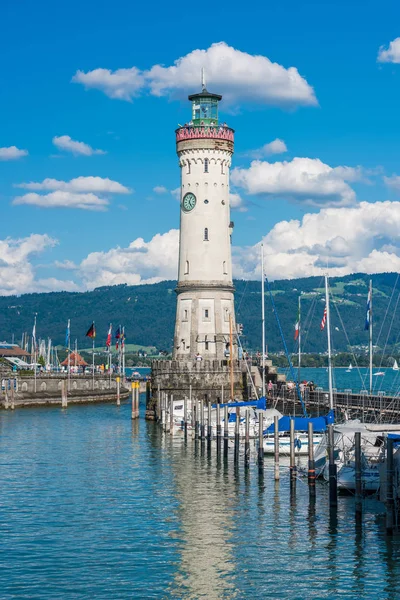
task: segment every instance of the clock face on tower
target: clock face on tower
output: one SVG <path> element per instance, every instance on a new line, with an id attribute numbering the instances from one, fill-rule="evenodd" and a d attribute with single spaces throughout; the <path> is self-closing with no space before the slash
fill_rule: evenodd
<path id="1" fill-rule="evenodd" d="M 185 194 L 185 195 L 182 202 L 182 207 L 185 212 L 189 212 L 195 207 L 196 203 L 196 197 L 193 193 L 189 192 Z"/>

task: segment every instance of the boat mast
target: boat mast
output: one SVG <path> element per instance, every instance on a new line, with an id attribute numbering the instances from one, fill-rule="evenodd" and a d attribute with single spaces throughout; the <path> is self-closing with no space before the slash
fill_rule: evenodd
<path id="1" fill-rule="evenodd" d="M 266 347 L 265 338 L 265 304 L 264 281 L 264 258 L 263 245 L 261 242 L 261 284 L 262 306 L 262 397 L 265 398 L 266 396 L 265 373 L 265 345 Z"/>
<path id="2" fill-rule="evenodd" d="M 373 353 L 372 332 L 373 328 L 372 309 L 372 279 L 370 279 L 369 292 L 369 368 L 369 392 L 371 396 L 373 384 L 372 380 L 373 374 Z"/>
<path id="3" fill-rule="evenodd" d="M 326 305 L 327 327 L 328 354 L 328 366 L 329 388 L 329 400 L 330 410 L 333 410 L 333 392 L 332 371 L 331 344 L 330 316 L 329 292 L 328 287 L 328 275 L 325 275 L 325 295 Z"/>
<path id="4" fill-rule="evenodd" d="M 301 379 L 301 295 L 299 295 L 298 302 L 298 384 L 300 387 Z"/>
<path id="5" fill-rule="evenodd" d="M 229 320 L 229 347 L 230 369 L 230 385 L 231 399 L 233 402 L 234 398 L 234 389 L 233 366 L 233 328 L 232 315 L 230 315 Z"/>

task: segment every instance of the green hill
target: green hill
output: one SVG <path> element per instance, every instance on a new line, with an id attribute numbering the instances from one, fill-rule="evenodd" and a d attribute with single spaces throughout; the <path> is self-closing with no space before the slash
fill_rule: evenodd
<path id="1" fill-rule="evenodd" d="M 101 346 L 105 342 L 109 321 L 114 324 L 114 332 L 118 324 L 125 324 L 127 343 L 136 345 L 168 350 L 172 348 L 176 302 L 175 281 L 164 281 L 158 284 L 135 286 L 122 285 L 98 288 L 91 292 L 79 293 L 60 292 L 37 294 L 28 294 L 18 297 L 0 297 L 0 340 L 11 341 L 13 333 L 18 343 L 24 331 L 31 335 L 34 316 L 37 312 L 37 337 L 51 338 L 55 344 L 64 344 L 67 320 L 71 318 L 71 340 L 77 339 L 80 349 L 92 346 L 85 334 L 93 319 L 97 330 L 96 346 Z M 298 295 L 302 292 L 303 338 L 305 352 L 323 352 L 326 348 L 326 336 L 319 327 L 324 307 L 324 284 L 321 276 L 300 279 L 275 281 L 271 285 L 274 300 L 290 350 L 294 348 L 293 333 L 297 312 Z M 369 339 L 364 329 L 366 300 L 370 275 L 356 274 L 349 276 L 329 279 L 334 301 L 331 308 L 334 350 L 347 350 L 348 343 L 345 332 L 351 345 L 366 345 Z M 379 344 L 382 348 L 387 340 L 389 347 L 398 344 L 400 337 L 400 325 L 396 309 L 399 301 L 400 283 L 396 272 L 373 275 L 374 301 L 374 341 L 379 337 Z M 261 345 L 261 296 L 260 283 L 255 281 L 235 281 L 237 321 L 244 326 L 243 346 L 249 349 L 259 349 Z M 266 314 L 267 342 L 270 351 L 279 352 L 283 348 L 268 292 L 266 287 Z"/>

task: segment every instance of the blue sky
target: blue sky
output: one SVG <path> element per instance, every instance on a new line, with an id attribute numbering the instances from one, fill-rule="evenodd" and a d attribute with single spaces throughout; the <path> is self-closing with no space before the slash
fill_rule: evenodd
<path id="1" fill-rule="evenodd" d="M 174 128 L 190 118 L 190 105 L 185 96 L 200 89 L 200 65 L 206 67 L 209 90 L 225 95 L 219 113 L 236 131 L 232 178 L 235 276 L 258 277 L 258 243 L 263 237 L 267 255 L 267 273 L 271 278 L 319 274 L 323 263 L 335 274 L 357 271 L 375 272 L 400 269 L 400 204 L 399 130 L 398 103 L 400 88 L 400 9 L 397 3 L 364 1 L 252 3 L 250 10 L 241 3 L 185 4 L 73 1 L 62 3 L 6 0 L 3 4 L 0 43 L 1 68 L 0 83 L 0 294 L 59 289 L 87 289 L 97 285 L 154 281 L 175 276 L 179 205 L 172 191 L 179 187 L 179 170 L 175 151 Z M 92 192 L 87 178 L 75 193 L 68 182 L 89 176 L 103 179 Z M 27 189 L 20 184 L 41 183 L 47 178 L 58 181 L 49 189 Z M 116 181 L 126 193 L 110 193 L 104 180 Z M 267 144 L 282 139 L 287 150 L 273 153 Z M 181 58 L 176 72 L 151 70 L 156 65 L 170 67 Z M 78 208 L 76 193 L 87 195 Z M 297 69 L 291 84 L 288 68 Z M 90 154 L 90 148 L 105 151 Z"/>

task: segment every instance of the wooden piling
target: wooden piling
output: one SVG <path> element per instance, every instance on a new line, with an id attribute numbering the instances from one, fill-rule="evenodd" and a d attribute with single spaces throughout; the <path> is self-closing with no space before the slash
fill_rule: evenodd
<path id="1" fill-rule="evenodd" d="M 11 392 L 11 404 L 10 406 L 11 410 L 14 410 L 15 406 L 15 380 L 13 380 L 10 392 Z"/>
<path id="2" fill-rule="evenodd" d="M 209 442 L 211 442 L 212 438 L 212 432 L 211 413 L 211 402 L 209 402 L 207 406 L 207 437 Z"/>
<path id="3" fill-rule="evenodd" d="M 264 469 L 264 448 L 263 443 L 264 443 L 263 428 L 264 415 L 260 411 L 259 416 L 258 449 L 258 463 L 259 471 L 263 473 Z"/>
<path id="4" fill-rule="evenodd" d="M 187 429 L 188 425 L 187 418 L 187 404 L 188 400 L 186 395 L 185 393 L 184 400 L 184 408 L 183 427 L 185 440 L 187 437 Z"/>
<path id="5" fill-rule="evenodd" d="M 280 479 L 279 456 L 279 420 L 277 414 L 274 417 L 274 478 L 276 482 Z"/>
<path id="6" fill-rule="evenodd" d="M 195 417 L 194 415 L 195 421 L 195 439 L 198 440 L 199 438 L 199 404 L 197 400 L 198 399 L 195 399 L 194 404 L 194 409 Z"/>
<path id="7" fill-rule="evenodd" d="M 334 428 L 333 424 L 328 424 L 328 446 L 329 468 L 329 503 L 331 507 L 337 507 L 337 467 L 335 463 L 334 456 Z"/>
<path id="8" fill-rule="evenodd" d="M 170 397 L 170 417 L 169 422 L 170 420 L 169 427 L 169 431 L 172 436 L 174 433 L 174 414 L 173 407 L 174 409 L 173 402 L 173 394 L 171 394 Z"/>
<path id="9" fill-rule="evenodd" d="M 362 513 L 362 475 L 361 452 L 361 432 L 355 432 L 355 507 L 356 513 Z"/>
<path id="10" fill-rule="evenodd" d="M 136 418 L 136 382 L 134 381 L 131 382 L 132 394 L 132 411 L 131 418 L 134 419 Z"/>
<path id="11" fill-rule="evenodd" d="M 315 472 L 314 448 L 313 435 L 313 423 L 309 421 L 308 426 L 308 479 L 309 493 L 310 497 L 314 498 L 316 494 L 315 479 L 316 479 Z"/>
<path id="12" fill-rule="evenodd" d="M 228 455 L 229 434 L 229 430 L 228 426 L 229 424 L 228 407 L 224 405 L 224 445 L 223 443 L 224 448 L 223 449 L 224 459 L 227 459 Z"/>
<path id="13" fill-rule="evenodd" d="M 290 420 L 290 482 L 292 487 L 296 484 L 297 470 L 295 459 L 295 423 L 293 417 Z"/>
<path id="14" fill-rule="evenodd" d="M 204 441 L 205 439 L 205 428 L 204 409 L 204 399 L 201 399 L 200 404 L 200 435 L 201 441 Z"/>
<path id="15" fill-rule="evenodd" d="M 61 393 L 62 398 L 61 399 L 62 408 L 67 408 L 68 401 L 67 398 L 67 383 L 64 379 L 62 382 Z"/>
<path id="16" fill-rule="evenodd" d="M 161 394 L 160 388 L 160 384 L 158 384 L 157 391 L 157 395 L 156 414 L 156 420 L 158 421 L 160 420 L 161 412 L 161 398 L 160 394 Z"/>
<path id="17" fill-rule="evenodd" d="M 393 536 L 395 525 L 395 517 L 394 510 L 395 506 L 394 489 L 394 472 L 393 449 L 393 439 L 387 438 L 386 442 L 387 446 L 386 451 L 386 501 L 385 505 L 386 509 L 386 532 L 388 536 Z"/>
<path id="18" fill-rule="evenodd" d="M 244 466 L 247 470 L 250 466 L 250 413 L 249 409 L 246 409 L 245 414 L 245 443 Z"/>
<path id="19" fill-rule="evenodd" d="M 240 435 L 239 431 L 240 425 L 240 408 L 236 408 L 235 432 L 234 437 L 234 462 L 237 466 L 239 462 L 239 455 Z"/>
<path id="20" fill-rule="evenodd" d="M 120 377 L 118 376 L 116 377 L 117 393 L 117 400 L 116 402 L 117 406 L 120 406 Z"/>
<path id="21" fill-rule="evenodd" d="M 166 410 L 165 397 L 165 393 L 163 390 L 161 393 L 161 423 L 163 431 L 167 430 L 166 429 Z"/>
<path id="22" fill-rule="evenodd" d="M 140 410 L 140 383 L 138 380 L 136 383 L 136 418 L 139 418 Z M 147 407 L 147 402 L 146 405 Z"/>
<path id="23" fill-rule="evenodd" d="M 221 404 L 217 403 L 216 410 L 216 434 L 217 454 L 218 459 L 220 455 L 221 445 L 221 412 L 220 405 Z"/>

